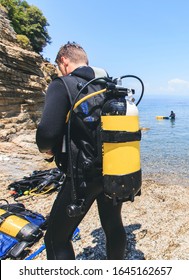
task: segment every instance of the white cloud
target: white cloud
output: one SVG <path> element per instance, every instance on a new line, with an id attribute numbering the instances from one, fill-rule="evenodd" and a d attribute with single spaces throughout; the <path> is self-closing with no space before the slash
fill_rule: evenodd
<path id="1" fill-rule="evenodd" d="M 183 93 L 188 93 L 189 95 L 189 81 L 184 80 L 177 78 L 173 79 L 168 81 L 166 86 L 164 87 L 160 87 L 160 91 L 162 92 L 173 93 L 178 93 L 182 94 Z"/>

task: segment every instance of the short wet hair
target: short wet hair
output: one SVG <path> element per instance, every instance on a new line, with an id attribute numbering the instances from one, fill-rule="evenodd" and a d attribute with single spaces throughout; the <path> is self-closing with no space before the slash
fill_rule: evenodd
<path id="1" fill-rule="evenodd" d="M 56 57 L 55 61 L 56 63 L 60 62 L 61 57 L 63 56 L 70 59 L 71 62 L 76 63 L 80 63 L 80 62 L 84 63 L 88 65 L 89 64 L 87 55 L 85 51 L 80 45 L 75 42 L 70 42 L 68 41 L 65 45 L 61 46 L 61 47 Z"/>

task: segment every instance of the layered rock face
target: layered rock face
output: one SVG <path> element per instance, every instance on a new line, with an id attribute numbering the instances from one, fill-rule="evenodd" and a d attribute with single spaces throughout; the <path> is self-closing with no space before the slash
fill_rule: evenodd
<path id="1" fill-rule="evenodd" d="M 12 28 L 5 12 L 0 7 L 0 136 L 1 140 L 9 140 L 12 134 L 17 132 L 22 129 L 35 128 L 38 121 L 39 121 L 44 103 L 45 93 L 48 83 L 48 75 L 52 74 L 52 71 L 55 71 L 54 67 L 46 67 L 48 63 L 43 61 L 42 57 L 37 53 L 23 49 L 17 44 L 16 38 L 16 34 Z M 47 73 L 46 68 L 50 69 L 51 73 Z"/>

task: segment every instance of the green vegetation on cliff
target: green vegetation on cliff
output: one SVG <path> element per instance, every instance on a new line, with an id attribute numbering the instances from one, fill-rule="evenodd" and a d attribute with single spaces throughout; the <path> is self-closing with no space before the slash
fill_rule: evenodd
<path id="1" fill-rule="evenodd" d="M 31 45 L 33 51 L 38 52 L 36 53 L 41 53 L 46 45 L 51 43 L 51 38 L 48 33 L 47 28 L 48 24 L 47 20 L 42 13 L 37 7 L 33 5 L 29 5 L 26 0 L 0 0 L 0 5 L 1 5 L 6 8 L 8 16 L 12 26 L 17 34 L 25 36 L 29 39 L 29 43 L 26 45 Z"/>

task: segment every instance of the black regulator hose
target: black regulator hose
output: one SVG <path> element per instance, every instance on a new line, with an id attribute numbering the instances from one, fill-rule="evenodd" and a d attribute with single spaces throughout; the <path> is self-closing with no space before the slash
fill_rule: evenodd
<path id="1" fill-rule="evenodd" d="M 137 107 L 140 102 L 143 96 L 144 92 L 144 85 L 142 80 L 138 77 L 134 75 L 123 75 L 125 76 L 121 76 L 120 79 L 128 78 L 132 78 L 136 79 L 141 83 L 142 89 L 140 97 L 136 104 Z"/>

